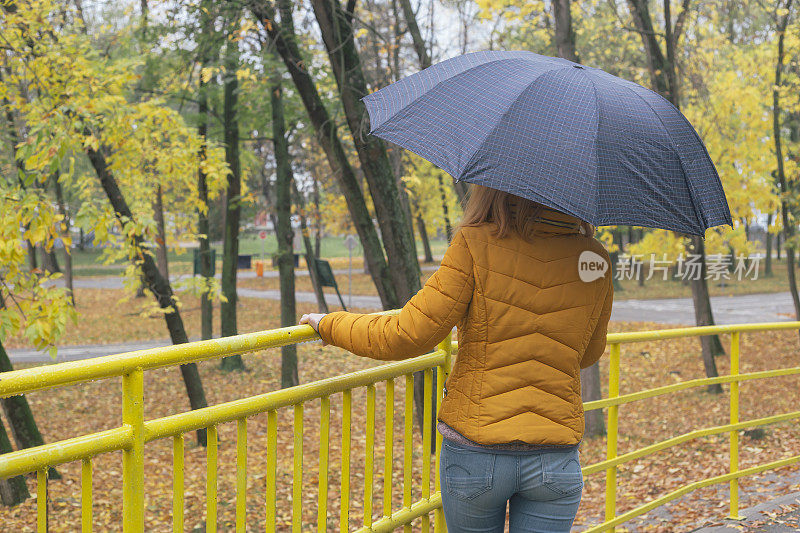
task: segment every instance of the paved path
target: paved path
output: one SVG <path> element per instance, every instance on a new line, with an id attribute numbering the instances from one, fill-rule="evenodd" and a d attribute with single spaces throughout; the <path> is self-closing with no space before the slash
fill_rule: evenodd
<path id="1" fill-rule="evenodd" d="M 55 362 L 47 353 L 31 349 L 13 349 L 7 350 L 12 363 L 48 363 L 74 361 L 122 353 L 171 345 L 171 341 L 167 339 L 152 341 L 134 341 L 123 343 L 69 346 L 59 346 Z"/>
<path id="2" fill-rule="evenodd" d="M 718 324 L 753 322 L 769 322 L 790 320 L 793 316 L 793 306 L 789 292 L 769 294 L 758 294 L 711 298 L 715 319 Z M 691 298 L 671 298 L 667 299 L 641 300 L 632 299 L 615 301 L 611 319 L 615 321 L 636 321 L 678 325 L 690 325 L 694 323 L 694 310 Z M 59 348 L 58 361 L 75 360 L 167 345 L 168 340 L 159 340 L 103 345 L 65 346 Z M 119 289 L 123 287 L 122 278 L 117 276 L 76 278 L 74 282 L 77 288 L 110 289 Z M 378 296 L 354 295 L 342 294 L 348 309 L 375 310 L 382 309 Z M 34 350 L 16 350 L 9 350 L 12 361 L 17 363 L 50 362 L 49 356 Z M 239 297 L 280 300 L 280 290 L 264 290 L 238 287 Z M 303 303 L 316 303 L 314 292 L 296 292 L 296 300 Z M 325 294 L 326 299 L 331 309 L 338 309 L 340 305 L 336 294 Z M 238 274 L 241 279 L 255 278 L 255 272 L 244 271 Z M 278 276 L 278 271 L 268 270 L 264 272 L 265 277 L 273 278 Z M 439 265 L 423 265 L 422 269 L 428 271 L 437 269 Z M 309 271 L 297 268 L 296 275 L 307 276 Z M 347 269 L 337 269 L 333 272 L 339 276 L 347 274 Z"/>
<path id="3" fill-rule="evenodd" d="M 711 302 L 715 321 L 719 324 L 726 324 L 750 322 L 770 322 L 791 320 L 795 315 L 790 293 L 778 293 L 712 297 Z M 612 312 L 612 321 L 643 321 L 670 324 L 695 324 L 694 309 L 691 298 L 672 298 L 668 299 L 640 300 L 615 300 Z"/>
<path id="4" fill-rule="evenodd" d="M 728 512 L 729 483 L 716 484 L 701 498 L 694 493 L 690 493 L 623 524 L 618 530 L 624 530 L 630 533 L 644 533 L 654 531 L 676 531 L 698 533 L 721 533 L 736 532 L 761 533 L 800 532 L 800 470 L 783 469 L 765 472 L 754 477 L 753 482 L 747 489 L 740 488 L 740 515 L 745 519 L 736 521 L 724 519 Z M 703 513 L 692 513 L 706 517 L 693 523 L 679 522 L 681 508 L 685 509 L 687 503 L 696 510 L 702 507 Z M 598 514 L 582 525 L 573 527 L 572 531 L 577 533 L 603 521 L 602 515 Z"/>
<path id="5" fill-rule="evenodd" d="M 759 533 L 787 533 L 800 531 L 800 492 L 794 492 L 748 509 L 744 509 L 740 513 L 742 520 L 727 520 L 718 521 L 690 531 L 696 533 L 731 533 L 736 532 Z"/>
<path id="6" fill-rule="evenodd" d="M 749 322 L 768 322 L 790 320 L 794 313 L 791 298 L 788 292 L 782 293 L 711 297 L 712 306 L 717 323 L 722 324 Z M 694 324 L 694 311 L 691 298 L 670 298 L 668 299 L 640 300 L 632 299 L 615 301 L 611 320 L 620 321 L 641 321 L 668 324 Z M 75 288 L 113 289 L 121 289 L 123 285 L 121 276 L 75 278 Z M 363 309 L 380 309 L 380 299 L 376 296 L 352 295 L 352 306 L 348 295 L 342 294 L 348 307 Z M 237 293 L 242 297 L 280 300 L 279 290 L 263 290 L 240 287 Z M 297 302 L 314 303 L 316 300 L 313 292 L 296 292 Z M 332 307 L 338 307 L 339 301 L 335 294 L 326 294 L 326 300 Z M 239 277 L 243 279 L 255 277 L 255 272 L 239 272 Z M 277 277 L 277 271 L 267 270 L 264 277 Z M 347 269 L 335 269 L 334 273 L 341 276 L 347 274 Z M 426 265 L 421 268 L 427 271 L 437 269 L 437 265 Z M 307 270 L 299 269 L 295 272 L 299 276 L 308 276 Z"/>
<path id="7" fill-rule="evenodd" d="M 793 308 L 789 292 L 772 294 L 760 294 L 711 298 L 715 318 L 718 324 L 782 321 L 789 320 L 793 317 Z M 680 324 L 691 325 L 694 321 L 694 313 L 691 298 L 674 298 L 651 300 L 619 300 L 614 303 L 612 321 L 642 321 L 676 325 Z M 168 340 L 158 340 L 105 345 L 61 346 L 58 351 L 58 361 L 76 360 L 168 345 Z M 13 363 L 52 362 L 49 356 L 35 350 L 15 349 L 8 351 Z M 75 280 L 77 287 L 105 288 L 121 288 L 121 277 L 81 278 Z M 379 298 L 375 296 L 361 296 L 353 295 L 351 308 L 355 309 L 376 310 L 381 308 Z M 239 287 L 238 296 L 248 298 L 279 299 L 279 290 L 259 290 Z M 297 292 L 296 297 L 299 302 L 316 303 L 314 292 Z M 326 299 L 332 310 L 340 307 L 336 294 L 326 294 Z M 349 298 L 343 294 L 346 305 Z"/>

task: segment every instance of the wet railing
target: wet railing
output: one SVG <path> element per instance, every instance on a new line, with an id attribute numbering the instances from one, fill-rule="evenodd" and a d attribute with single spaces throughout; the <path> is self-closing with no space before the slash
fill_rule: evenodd
<path id="1" fill-rule="evenodd" d="M 800 462 L 799 455 L 741 470 L 738 466 L 738 430 L 800 418 L 800 411 L 796 411 L 742 422 L 739 421 L 739 383 L 744 381 L 800 374 L 800 366 L 743 374 L 739 374 L 740 346 L 740 333 L 759 331 L 800 329 L 800 322 L 782 322 L 681 328 L 652 331 L 630 332 L 609 334 L 607 339 L 610 349 L 608 398 L 585 403 L 584 410 L 607 408 L 607 460 L 583 467 L 584 476 L 601 472 L 606 472 L 605 522 L 590 528 L 586 532 L 613 531 L 615 527 L 694 490 L 710 485 L 730 482 L 730 497 L 729 518 L 739 519 L 738 478 Z M 694 439 L 724 433 L 729 433 L 729 450 L 730 470 L 728 474 L 713 477 L 691 483 L 651 501 L 642 504 L 620 515 L 616 515 L 617 469 L 619 465 L 644 457 Z M 618 434 L 619 406 L 629 403 L 693 388 L 724 383 L 730 383 L 730 409 L 729 424 L 692 431 L 618 456 L 617 452 Z M 730 375 L 690 380 L 654 388 L 620 395 L 620 367 L 621 345 L 639 342 L 664 340 L 682 337 L 697 337 L 718 334 L 731 334 L 730 357 Z"/>
<path id="2" fill-rule="evenodd" d="M 173 455 L 172 508 L 173 531 L 184 531 L 184 435 L 201 428 L 207 428 L 206 473 L 206 531 L 216 531 L 218 520 L 218 426 L 229 423 L 236 423 L 236 462 L 235 531 L 246 531 L 247 515 L 248 462 L 247 453 L 248 419 L 261 414 L 267 415 L 265 530 L 274 532 L 281 525 L 290 525 L 293 531 L 300 531 L 303 525 L 303 477 L 304 411 L 308 402 L 319 401 L 320 407 L 316 525 L 318 532 L 329 529 L 328 491 L 330 483 L 331 398 L 341 394 L 341 458 L 337 482 L 339 496 L 338 531 L 350 530 L 353 498 L 358 498 L 363 514 L 359 531 L 389 531 L 418 524 L 423 531 L 444 531 L 438 470 L 441 435 L 432 435 L 432 419 L 438 410 L 453 350 L 458 346 L 449 336 L 430 354 L 280 390 L 147 421 L 143 405 L 143 372 L 153 369 L 218 358 L 318 339 L 310 326 L 297 326 L 269 331 L 8 372 L 0 380 L 0 397 L 122 376 L 122 424 L 118 427 L 0 456 L 0 478 L 37 472 L 37 522 L 39 531 L 47 531 L 47 467 L 75 461 L 81 461 L 81 527 L 84 532 L 92 529 L 93 492 L 92 488 L 93 458 L 120 449 L 123 453 L 123 531 L 144 532 L 144 451 L 147 444 L 160 439 L 171 439 Z M 738 517 L 738 478 L 800 461 L 800 454 L 739 471 L 738 464 L 738 431 L 745 428 L 797 419 L 799 411 L 739 422 L 739 382 L 800 374 L 800 367 L 739 374 L 739 340 L 742 333 L 753 331 L 800 329 L 800 322 L 701 327 L 610 334 L 609 398 L 585 403 L 585 410 L 607 408 L 608 415 L 607 460 L 583 467 L 584 475 L 606 473 L 606 521 L 587 530 L 605 531 L 698 488 L 717 483 L 730 482 L 730 517 Z M 617 516 L 616 511 L 617 467 L 624 464 L 693 439 L 723 433 L 729 433 L 730 473 L 689 484 Z M 617 454 L 619 405 L 693 388 L 722 383 L 730 383 L 730 424 L 692 431 L 621 455 Z M 620 361 L 622 344 L 724 333 L 731 334 L 730 375 L 687 381 L 620 395 Z M 292 507 L 290 524 L 280 524 L 277 518 L 277 416 L 280 409 L 293 409 Z M 363 447 L 363 487 L 351 487 L 353 390 L 366 392 L 366 423 Z M 380 518 L 373 519 L 375 475 L 376 401 L 379 383 L 384 396 L 383 487 Z M 413 373 L 424 373 L 424 398 L 431 399 L 435 388 L 436 405 L 425 401 L 421 438 L 413 439 Z M 399 379 L 404 381 L 403 428 L 394 428 L 395 383 Z M 422 461 L 420 486 L 414 495 L 412 464 L 416 450 Z M 395 505 L 395 472 L 400 473 L 402 505 Z M 402 434 L 402 455 L 397 458 L 393 443 L 397 431 Z M 422 451 L 431 449 L 432 439 L 436 439 L 437 456 Z"/>

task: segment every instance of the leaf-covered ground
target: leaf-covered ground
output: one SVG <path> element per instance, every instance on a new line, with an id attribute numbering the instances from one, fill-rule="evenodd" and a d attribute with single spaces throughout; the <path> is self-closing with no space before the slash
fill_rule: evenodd
<path id="1" fill-rule="evenodd" d="M 140 311 L 151 301 L 142 299 L 123 300 L 124 291 L 115 289 L 93 289 L 77 288 L 76 293 L 76 303 L 79 319 L 77 323 L 69 325 L 59 344 L 66 346 L 73 345 L 117 343 L 141 340 L 168 339 L 169 335 L 162 315 L 144 316 Z M 280 302 L 273 300 L 240 298 L 237 320 L 240 332 L 249 332 L 280 327 Z M 181 293 L 181 314 L 190 339 L 200 339 L 200 310 L 198 298 Z M 30 344 L 21 336 L 3 341 L 5 348 L 30 348 Z M 298 318 L 303 313 L 316 312 L 316 304 L 297 303 Z M 213 330 L 217 335 L 220 330 L 218 305 L 214 311 L 214 323 Z"/>
<path id="2" fill-rule="evenodd" d="M 687 483 L 728 471 L 727 434 L 683 444 L 619 468 L 618 512 L 623 512 Z M 620 407 L 620 454 L 696 428 L 727 423 L 729 395 L 713 395 L 698 389 Z M 120 379 L 114 379 L 31 394 L 29 398 L 47 442 L 120 425 Z M 697 340 L 680 339 L 623 346 L 622 393 L 703 376 Z M 278 349 L 245 356 L 248 372 L 227 374 L 218 370 L 216 361 L 199 365 L 210 404 L 278 389 L 279 385 L 280 355 Z M 644 531 L 686 531 L 701 518 L 718 519 L 727 515 L 727 494 L 724 486 L 699 490 L 627 527 Z M 171 442 L 166 440 L 147 445 L 145 486 L 147 531 L 170 531 L 172 509 L 172 467 Z M 742 420 L 797 410 L 800 377 L 788 377 L 744 383 L 741 387 Z M 121 516 L 121 453 L 112 453 L 94 459 L 94 524 L 97 531 L 118 530 Z M 798 365 L 798 339 L 795 331 L 744 334 L 742 338 L 742 372 Z M 248 523 L 253 531 L 262 531 L 265 509 L 266 416 L 260 415 L 248 421 Z M 800 453 L 800 428 L 796 422 L 767 426 L 763 435 L 741 434 L 741 468 Z M 61 465 L 63 480 L 50 482 L 50 531 L 74 531 L 79 523 L 80 501 L 80 464 Z M 300 380 L 306 382 L 372 366 L 379 363 L 352 356 L 338 349 L 309 343 L 300 346 Z M 319 402 L 311 402 L 305 411 L 304 424 L 303 530 L 315 528 L 317 508 L 317 467 L 319 443 Z M 177 368 L 146 372 L 145 385 L 146 418 L 154 418 L 189 409 Z M 222 532 L 233 529 L 235 510 L 235 423 L 220 426 L 219 497 L 219 525 Z M 364 483 L 365 393 L 362 388 L 353 393 L 351 529 L 362 524 Z M 290 523 L 293 449 L 291 408 L 279 411 L 278 504 L 279 531 L 288 531 Z M 187 436 L 186 463 L 186 530 L 202 526 L 205 515 L 205 450 L 194 445 L 192 436 Z M 341 415 L 341 395 L 332 396 L 328 530 L 338 530 Z M 377 396 L 374 482 L 366 484 L 374 490 L 373 517 L 378 518 L 382 511 L 384 448 L 384 384 L 377 385 Z M 404 379 L 395 383 L 394 427 L 393 509 L 401 506 L 403 397 Z M 588 475 L 576 527 L 582 528 L 601 517 L 604 504 L 604 474 Z M 276 326 L 277 302 L 245 301 L 240 322 L 242 332 Z M 0 529 L 7 531 L 34 531 L 36 502 L 30 500 L 15 509 L 0 508 Z M 777 483 L 761 484 L 757 478 L 742 480 L 742 507 L 747 507 L 773 497 Z M 585 439 L 581 451 L 584 465 L 604 459 L 605 439 Z M 137 334 L 164 335 L 161 320 L 136 318 Z M 420 436 L 415 430 L 414 496 L 420 495 L 421 471 Z M 123 311 L 105 309 L 107 325 L 118 333 L 126 327 Z M 613 330 L 653 329 L 653 324 L 613 324 Z M 717 359 L 721 374 L 728 371 L 727 357 Z M 30 490 L 35 491 L 35 479 L 29 478 Z M 198 320 L 188 312 L 187 324 Z M 777 486 L 778 491 L 798 490 Z M 87 293 L 78 300 L 89 301 Z M 601 364 L 605 376 L 607 361 Z"/>

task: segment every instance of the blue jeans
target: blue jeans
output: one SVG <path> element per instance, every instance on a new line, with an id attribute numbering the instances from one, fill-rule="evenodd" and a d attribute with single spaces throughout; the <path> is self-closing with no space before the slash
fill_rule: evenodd
<path id="1" fill-rule="evenodd" d="M 507 503 L 509 505 L 510 533 L 548 533 L 569 532 L 580 503 L 583 484 L 577 449 L 570 451 L 551 451 L 524 453 L 493 453 L 465 447 L 443 438 L 440 460 L 440 479 L 444 514 L 449 533 L 502 533 L 504 529 Z"/>

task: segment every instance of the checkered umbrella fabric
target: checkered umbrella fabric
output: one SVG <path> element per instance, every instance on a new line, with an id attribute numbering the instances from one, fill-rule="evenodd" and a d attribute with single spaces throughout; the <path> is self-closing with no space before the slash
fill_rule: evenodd
<path id="1" fill-rule="evenodd" d="M 480 184 L 524 197 L 568 213 L 596 225 L 632 225 L 673 230 L 702 236 L 707 228 L 732 223 L 729 207 L 718 175 L 706 149 L 688 120 L 671 103 L 649 89 L 599 70 L 565 60 L 522 51 L 486 51 L 457 56 L 405 78 L 363 98 L 370 117 L 371 133 L 416 153 L 451 174 L 456 180 Z"/>

